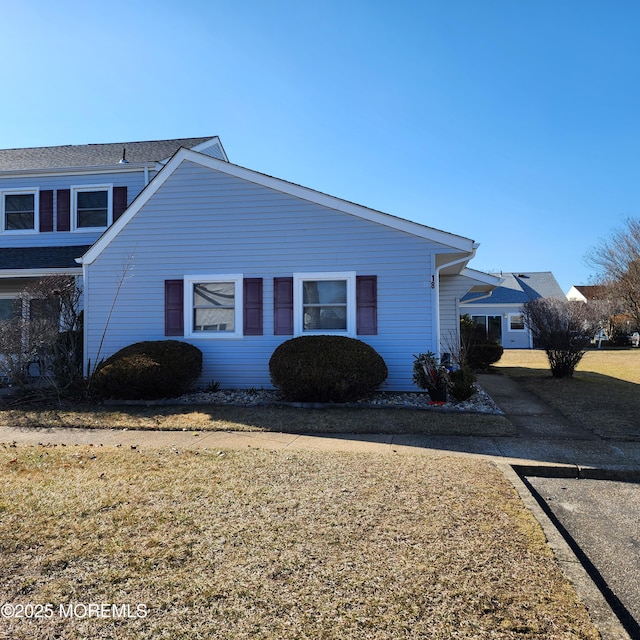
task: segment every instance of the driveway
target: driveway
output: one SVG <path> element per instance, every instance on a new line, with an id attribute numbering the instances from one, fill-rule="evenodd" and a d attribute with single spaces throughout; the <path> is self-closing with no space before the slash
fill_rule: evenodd
<path id="1" fill-rule="evenodd" d="M 640 484 L 636 483 L 604 480 L 565 478 L 526 477 L 528 482 L 542 500 L 555 523 L 611 606 L 632 638 L 640 640 Z"/>

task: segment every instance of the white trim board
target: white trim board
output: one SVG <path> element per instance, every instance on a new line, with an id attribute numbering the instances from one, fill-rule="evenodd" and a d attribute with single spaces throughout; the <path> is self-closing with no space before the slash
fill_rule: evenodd
<path id="1" fill-rule="evenodd" d="M 188 161 L 283 193 L 389 227 L 442 245 L 446 247 L 472 253 L 477 245 L 473 240 L 442 231 L 371 209 L 298 185 L 183 148 L 178 151 L 139 195 L 120 218 L 110 227 L 104 233 L 79 261 L 80 264 L 91 264 L 177 169 L 184 162 Z"/>

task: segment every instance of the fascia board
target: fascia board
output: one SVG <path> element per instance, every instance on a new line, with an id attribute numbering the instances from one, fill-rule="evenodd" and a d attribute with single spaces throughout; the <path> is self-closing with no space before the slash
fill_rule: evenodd
<path id="1" fill-rule="evenodd" d="M 473 269 L 465 268 L 461 273 L 461 275 L 476 281 L 483 284 L 492 285 L 497 287 L 505 279 L 500 277 Z"/>
<path id="2" fill-rule="evenodd" d="M 472 253 L 477 244 L 471 240 L 371 209 L 292 183 L 276 178 L 187 149 L 182 148 L 164 165 L 150 183 L 138 196 L 123 215 L 105 232 L 79 261 L 83 264 L 91 264 L 108 244 L 156 192 L 172 174 L 182 162 L 188 161 L 283 193 L 389 227 L 457 250 Z"/>
<path id="3" fill-rule="evenodd" d="M 119 219 L 108 228 L 84 255 L 75 261 L 82 265 L 91 264 L 111 241 L 117 236 L 120 231 L 136 214 L 157 191 L 171 175 L 176 168 L 181 164 L 187 154 L 191 152 L 183 148 L 178 151 L 138 195 Z M 200 153 L 195 155 L 202 157 Z"/>
<path id="4" fill-rule="evenodd" d="M 0 171 L 0 181 L 6 178 L 10 178 L 21 177 L 19 178 L 39 177 L 45 175 L 72 176 L 92 174 L 139 172 L 146 168 L 155 169 L 157 163 L 153 162 L 145 163 L 132 163 L 94 166 L 90 167 L 76 167 L 32 169 L 5 171 Z"/>
<path id="5" fill-rule="evenodd" d="M 81 268 L 77 267 L 75 268 L 61 268 L 39 269 L 0 269 L 0 279 L 30 277 L 43 277 L 51 275 L 58 275 L 62 274 L 77 275 L 82 273 Z"/>

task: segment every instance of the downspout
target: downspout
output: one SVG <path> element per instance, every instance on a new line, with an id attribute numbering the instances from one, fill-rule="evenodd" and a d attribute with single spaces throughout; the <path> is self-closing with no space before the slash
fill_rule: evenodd
<path id="1" fill-rule="evenodd" d="M 88 378 L 90 373 L 88 365 L 88 322 L 87 322 L 89 302 L 88 287 L 88 278 L 87 267 L 82 258 L 77 258 L 75 261 L 82 266 L 82 305 L 83 321 L 82 323 L 83 339 L 82 369 L 86 376 Z"/>
<path id="2" fill-rule="evenodd" d="M 440 271 L 445 268 L 464 262 L 470 261 L 475 255 L 478 246 L 475 243 L 470 254 L 462 258 L 457 259 L 434 268 L 434 274 L 432 277 L 432 285 L 434 289 L 435 297 L 435 302 L 434 343 L 436 347 L 436 356 L 439 360 L 441 356 L 440 313 Z"/>

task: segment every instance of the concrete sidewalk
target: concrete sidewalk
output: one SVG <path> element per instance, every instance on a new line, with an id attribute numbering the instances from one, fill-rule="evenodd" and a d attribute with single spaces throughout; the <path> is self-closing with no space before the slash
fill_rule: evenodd
<path id="1" fill-rule="evenodd" d="M 208 432 L 57 428 L 37 429 L 0 426 L 0 443 L 12 443 L 111 446 L 150 448 L 174 447 L 180 449 L 241 449 L 248 448 L 353 451 L 392 454 L 447 452 L 453 455 L 473 455 L 528 468 L 553 467 L 559 475 L 605 478 L 640 477 L 640 442 L 605 441 L 570 423 L 508 377 L 500 375 L 480 375 L 479 382 L 505 413 L 506 417 L 517 428 L 517 435 L 508 437 L 444 436 L 365 434 L 295 434 L 271 432 Z"/>

